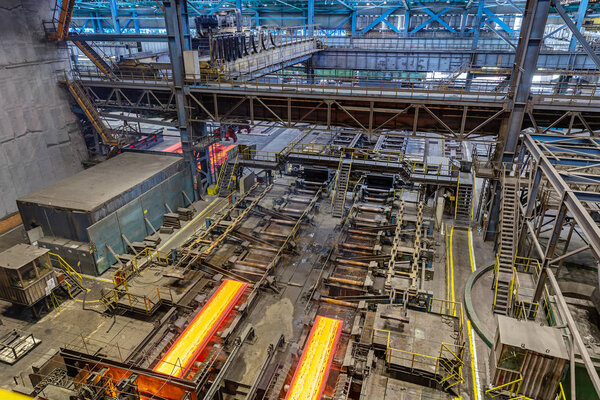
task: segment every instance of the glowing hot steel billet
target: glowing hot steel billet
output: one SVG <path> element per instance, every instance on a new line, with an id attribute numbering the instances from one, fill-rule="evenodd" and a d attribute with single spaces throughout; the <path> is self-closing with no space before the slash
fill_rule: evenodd
<path id="1" fill-rule="evenodd" d="M 331 365 L 336 349 L 338 340 L 342 330 L 342 321 L 330 318 L 318 316 L 311 331 L 303 353 L 287 393 L 286 400 L 316 400 L 320 399 L 323 393 Z"/>
<path id="2" fill-rule="evenodd" d="M 177 377 L 183 377 L 197 358 L 219 326 L 229 314 L 243 293 L 248 284 L 232 280 L 225 280 L 216 292 L 200 311 L 157 365 L 153 371 Z"/>

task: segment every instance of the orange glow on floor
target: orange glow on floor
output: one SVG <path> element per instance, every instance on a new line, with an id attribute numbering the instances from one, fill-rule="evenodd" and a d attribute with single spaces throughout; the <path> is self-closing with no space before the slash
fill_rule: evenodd
<path id="1" fill-rule="evenodd" d="M 235 144 L 229 145 L 223 145 L 218 143 L 209 147 L 210 158 L 212 161 L 212 172 L 216 172 L 216 167 L 222 164 L 227 158 L 227 151 L 236 146 Z M 182 154 L 182 146 L 181 142 L 179 142 L 167 147 L 162 150 L 163 152 L 176 153 Z M 200 170 L 200 165 L 198 162 L 198 167 Z"/>
<path id="2" fill-rule="evenodd" d="M 320 399 L 323 393 L 332 361 L 336 350 L 337 344 L 342 328 L 342 321 L 330 318 L 318 316 L 310 333 L 308 340 L 286 396 L 286 400 L 316 400 Z"/>
<path id="3" fill-rule="evenodd" d="M 219 326 L 231 311 L 243 293 L 248 284 L 232 280 L 225 280 L 216 292 L 200 311 L 157 365 L 154 369 L 154 371 L 176 377 L 184 377 L 191 366 L 195 361 Z"/>

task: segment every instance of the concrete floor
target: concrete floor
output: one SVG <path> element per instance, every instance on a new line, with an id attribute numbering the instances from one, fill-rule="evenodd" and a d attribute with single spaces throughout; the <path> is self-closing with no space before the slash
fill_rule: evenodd
<path id="1" fill-rule="evenodd" d="M 296 239 L 298 255 L 284 257 L 275 273 L 278 283 L 278 292 L 268 290 L 262 293 L 254 307 L 250 310 L 242 326 L 253 325 L 257 339 L 247 343 L 226 377 L 251 386 L 267 354 L 268 345 L 274 343 L 283 335 L 293 348 L 301 347 L 306 325 L 312 322 L 306 296 L 316 283 L 322 267 L 317 261 L 334 243 L 336 234 L 335 227 L 340 221 L 331 217 L 330 198 L 320 200 L 320 213 L 313 224 L 304 225 Z M 0 302 L 0 333 L 12 329 L 18 329 L 31 333 L 43 342 L 14 366 L 0 365 L 0 387 L 10 388 L 16 383 L 27 385 L 30 365 L 49 351 L 68 343 L 95 343 L 99 346 L 119 343 L 118 350 L 113 345 L 110 350 L 116 359 L 123 358 L 153 329 L 153 323 L 125 316 L 109 317 L 102 313 L 103 308 L 97 301 L 100 289 L 107 286 L 106 282 L 89 279 L 87 283 L 90 289 L 86 296 L 81 295 L 75 300 L 65 300 L 58 309 L 35 321 L 28 315 L 4 302 Z M 444 221 L 444 229 L 436 230 L 431 241 L 435 249 L 435 257 L 433 261 L 434 278 L 425 282 L 424 288 L 432 292 L 435 298 L 448 299 L 463 303 L 465 283 L 474 270 L 494 263 L 493 243 L 485 242 L 480 231 L 446 217 Z M 488 369 L 489 349 L 473 329 L 470 333 L 465 325 L 465 339 L 472 337 L 475 352 L 466 351 L 464 374 L 466 382 L 461 391 L 462 399 L 473 399 L 475 390 L 479 390 L 477 398 L 483 398 L 483 388 L 489 382 Z M 476 305 L 476 314 L 490 332 L 495 333 L 497 323 L 492 311 L 492 274 L 487 274 L 477 281 L 472 292 L 472 301 Z M 299 134 L 295 129 L 272 128 L 270 136 L 240 135 L 239 143 L 256 144 L 258 149 L 279 151 Z M 578 306 L 572 301 L 572 311 L 594 353 L 600 354 L 600 332 L 595 323 L 598 318 L 595 311 Z M 596 271 L 579 267 L 590 262 L 584 253 L 567 263 L 560 273 L 561 281 L 584 284 L 595 276 Z M 204 225 L 206 216 L 196 214 L 195 219 L 172 236 L 163 238 L 161 249 L 165 251 L 181 246 L 193 231 Z M 260 202 L 271 209 L 274 200 L 282 196 L 292 179 L 288 177 L 275 178 L 273 190 Z M 24 232 L 21 227 L 0 236 L 0 251 L 24 240 Z M 136 278 L 136 286 L 154 285 L 162 273 L 148 269 L 148 275 Z M 195 204 L 198 210 L 206 209 L 215 199 L 209 197 Z M 452 274 L 446 274 L 446 250 L 452 252 Z M 256 220 L 251 218 L 243 224 L 246 229 L 255 228 Z M 405 192 L 402 198 L 408 202 L 415 199 L 414 193 Z M 446 249 L 445 243 L 452 235 L 452 248 Z M 469 252 L 469 243 L 472 239 L 473 264 Z M 429 148 L 441 153 L 439 144 Z M 476 379 L 472 375 L 472 358 Z M 229 254 L 221 254 L 220 258 L 226 259 Z M 418 148 L 420 144 L 415 142 L 412 147 Z M 574 240 L 574 247 L 580 245 Z M 453 285 L 447 284 L 453 278 Z"/>

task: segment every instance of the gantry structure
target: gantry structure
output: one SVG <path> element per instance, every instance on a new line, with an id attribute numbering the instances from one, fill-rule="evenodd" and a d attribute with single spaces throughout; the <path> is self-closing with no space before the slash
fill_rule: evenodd
<path id="1" fill-rule="evenodd" d="M 174 126 L 181 132 L 183 154 L 191 167 L 207 162 L 209 141 L 205 124 L 252 124 L 268 120 L 289 128 L 318 123 L 326 128 L 351 127 L 368 134 L 397 133 L 411 135 L 432 133 L 456 140 L 475 140 L 488 135 L 498 141 L 496 160 L 512 161 L 522 129 L 530 128 L 537 132 L 593 132 L 600 129 L 597 83 L 600 58 L 594 51 L 596 3 L 551 0 L 507 1 L 344 1 L 340 0 L 206 1 L 179 0 L 163 1 L 98 1 L 60 0 L 48 37 L 71 42 L 96 65 L 92 70 L 76 65 L 73 75 L 103 116 Z M 238 9 L 247 28 L 238 56 L 210 56 L 211 70 L 189 72 L 184 63 L 184 53 L 191 50 L 198 33 L 192 21 L 197 16 L 221 13 Z M 111 64 L 116 55 L 99 53 L 99 48 L 109 52 L 118 46 L 166 53 L 163 63 L 141 72 L 120 69 Z M 494 202 L 489 215 L 496 215 L 499 202 Z M 490 236 L 496 232 L 493 218 L 488 228 Z M 257 51 L 255 41 L 267 39 Z"/>

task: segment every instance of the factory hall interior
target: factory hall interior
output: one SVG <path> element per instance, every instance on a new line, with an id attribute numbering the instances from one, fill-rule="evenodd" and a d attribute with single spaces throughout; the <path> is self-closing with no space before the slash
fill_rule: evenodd
<path id="1" fill-rule="evenodd" d="M 0 0 L 0 400 L 600 400 L 600 0 Z"/>

